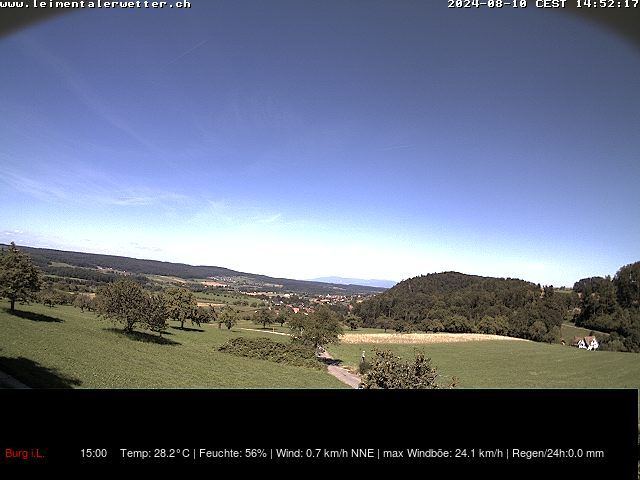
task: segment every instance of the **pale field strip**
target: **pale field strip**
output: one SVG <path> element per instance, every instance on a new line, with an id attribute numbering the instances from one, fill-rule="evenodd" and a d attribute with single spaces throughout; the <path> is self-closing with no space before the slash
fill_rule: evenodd
<path id="1" fill-rule="evenodd" d="M 242 328 L 241 326 L 240 330 L 253 331 L 263 333 L 273 334 L 277 335 L 286 336 L 291 336 L 291 334 L 280 332 L 264 330 L 259 329 L 247 328 Z"/>
<path id="2" fill-rule="evenodd" d="M 504 336 L 485 334 L 463 333 L 380 333 L 371 334 L 346 333 L 340 337 L 341 342 L 345 344 L 361 344 L 365 343 L 376 344 L 431 344 L 482 341 L 529 341 L 524 339 Z"/>

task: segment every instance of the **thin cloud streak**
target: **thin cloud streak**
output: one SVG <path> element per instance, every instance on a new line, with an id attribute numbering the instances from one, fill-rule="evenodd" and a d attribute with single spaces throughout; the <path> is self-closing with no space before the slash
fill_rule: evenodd
<path id="1" fill-rule="evenodd" d="M 276 222 L 282 217 L 282 213 L 279 213 L 257 220 L 260 223 L 264 224 L 268 224 Z"/>
<path id="2" fill-rule="evenodd" d="M 191 47 L 173 59 L 168 62 L 164 65 L 165 68 L 173 64 L 179 60 L 190 54 L 205 44 L 210 40 L 206 39 Z"/>
<path id="3" fill-rule="evenodd" d="M 65 60 L 57 56 L 31 36 L 23 36 L 21 40 L 22 45 L 35 59 L 46 66 L 63 80 L 69 88 L 85 106 L 114 127 L 121 131 L 152 152 L 159 153 L 160 151 L 157 147 L 137 133 L 135 129 L 123 118 L 113 111 L 91 86 L 82 80 L 79 74 L 71 68 Z"/>
<path id="4" fill-rule="evenodd" d="M 282 213 L 265 210 L 260 207 L 251 206 L 240 203 L 233 204 L 223 200 L 209 200 L 203 203 L 206 205 L 198 211 L 190 218 L 189 223 L 200 225 L 213 225 L 231 228 L 241 228 L 253 226 L 257 224 L 265 225 L 276 224 L 282 219 Z"/>
<path id="5" fill-rule="evenodd" d="M 13 189 L 44 201 L 64 201 L 84 204 L 91 203 L 105 205 L 126 207 L 131 206 L 150 206 L 154 205 L 184 203 L 188 201 L 190 197 L 178 193 L 143 187 L 130 187 L 124 188 L 120 187 L 114 182 L 110 180 L 95 181 L 88 178 L 80 178 L 76 175 L 66 175 L 62 178 L 48 178 L 44 181 L 28 177 L 22 174 L 9 171 L 5 171 L 0 181 Z"/>
<path id="6" fill-rule="evenodd" d="M 403 149 L 409 149 L 414 147 L 416 145 L 410 144 L 400 144 L 396 145 L 392 145 L 380 148 L 384 151 L 389 151 Z"/>

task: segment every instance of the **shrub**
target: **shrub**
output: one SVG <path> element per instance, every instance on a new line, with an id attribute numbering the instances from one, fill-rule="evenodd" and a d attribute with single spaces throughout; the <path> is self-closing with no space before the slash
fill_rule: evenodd
<path id="1" fill-rule="evenodd" d="M 360 374 L 363 375 L 368 372 L 371 368 L 371 363 L 369 362 L 365 359 L 361 360 L 361 361 L 359 365 L 359 369 L 358 369 Z"/>
<path id="2" fill-rule="evenodd" d="M 456 378 L 448 385 L 444 385 L 438 382 L 438 373 L 436 367 L 432 366 L 429 358 L 425 358 L 423 354 L 418 353 L 413 363 L 404 363 L 400 357 L 388 351 L 376 351 L 375 358 L 371 367 L 363 376 L 360 388 L 369 389 L 428 389 L 451 388 L 456 386 Z"/>
<path id="3" fill-rule="evenodd" d="M 230 340 L 218 348 L 219 351 L 239 356 L 254 358 L 292 365 L 320 369 L 325 368 L 323 364 L 316 360 L 314 348 L 298 343 L 285 343 L 277 342 L 267 338 L 252 338 L 238 337 Z"/>
<path id="4" fill-rule="evenodd" d="M 599 343 L 599 349 L 606 351 L 612 351 L 623 352 L 627 351 L 624 342 L 624 337 L 622 337 L 618 334 L 614 332 L 608 336 L 598 339 Z"/>

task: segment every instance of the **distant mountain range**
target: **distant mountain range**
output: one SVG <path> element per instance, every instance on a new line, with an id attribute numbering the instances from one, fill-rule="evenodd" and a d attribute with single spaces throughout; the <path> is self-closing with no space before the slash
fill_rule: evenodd
<path id="1" fill-rule="evenodd" d="M 375 287 L 382 288 L 390 288 L 396 285 L 396 281 L 389 280 L 371 279 L 349 278 L 342 277 L 336 276 L 330 276 L 328 277 L 321 277 L 308 280 L 310 281 L 319 282 L 323 282 L 335 284 L 348 285 L 355 285 Z"/>
<path id="2" fill-rule="evenodd" d="M 84 269 L 85 274 L 89 270 L 102 272 L 106 269 L 133 274 L 166 276 L 189 280 L 214 280 L 220 283 L 246 291 L 268 291 L 303 294 L 329 294 L 344 295 L 381 293 L 385 288 L 365 285 L 310 281 L 271 277 L 257 274 L 240 272 L 218 266 L 196 266 L 185 264 L 132 258 L 128 257 L 48 249 L 23 246 L 17 247 L 30 255 L 34 264 L 49 274 L 57 275 L 62 267 L 65 276 L 73 277 L 73 269 Z M 0 247 L 7 247 L 1 243 Z M 79 277 L 86 278 L 86 274 Z"/>

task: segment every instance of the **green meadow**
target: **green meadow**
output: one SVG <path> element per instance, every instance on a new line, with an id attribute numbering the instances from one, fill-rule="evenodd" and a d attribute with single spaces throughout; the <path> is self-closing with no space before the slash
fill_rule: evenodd
<path id="1" fill-rule="evenodd" d="M 8 313 L 8 302 L 0 302 L 0 369 L 32 387 L 111 388 L 348 388 L 326 372 L 308 368 L 291 366 L 226 354 L 216 349 L 227 340 L 239 336 L 253 337 L 267 335 L 275 341 L 288 341 L 288 337 L 242 328 L 261 329 L 253 323 L 242 321 L 231 330 L 220 328 L 216 324 L 179 330 L 174 323 L 163 336 L 146 332 L 138 332 L 133 336 L 125 336 L 120 327 L 91 313 L 68 306 L 47 307 L 38 304 L 18 305 L 16 314 Z M 329 346 L 329 352 L 348 366 L 356 367 L 364 349 L 369 360 L 374 356 L 374 348 L 392 350 L 405 359 L 413 358 L 418 351 L 431 358 L 444 380 L 457 376 L 460 388 L 616 388 L 623 387 L 640 388 L 640 354 L 580 350 L 567 346 L 517 341 L 485 341 L 458 343 L 419 345 L 403 345 L 343 344 Z M 288 328 L 274 325 L 267 329 L 286 332 Z"/>
<path id="2" fill-rule="evenodd" d="M 0 302 L 0 369 L 31 387 L 53 388 L 57 387 L 86 388 L 348 388 L 326 372 L 309 368 L 290 366 L 257 359 L 251 359 L 218 352 L 218 347 L 227 340 L 240 335 L 248 336 L 267 335 L 236 328 L 229 330 L 212 325 L 204 325 L 183 330 L 171 327 L 158 344 L 158 334 L 140 332 L 133 338 L 123 335 L 120 327 L 93 314 L 68 306 L 46 307 L 38 304 L 16 305 L 17 315 L 9 314 L 7 302 Z M 270 335 L 272 339 L 286 341 L 287 337 Z"/>
<path id="3" fill-rule="evenodd" d="M 343 344 L 331 346 L 328 350 L 336 358 L 353 367 L 357 366 L 364 349 L 367 360 L 374 358 L 374 349 L 389 349 L 406 360 L 413 359 L 418 351 L 431 358 L 444 380 L 457 376 L 461 388 L 616 388 L 623 387 L 640 388 L 640 354 L 629 353 L 580 350 L 574 347 L 525 341 L 481 341 L 416 345 L 380 344 Z"/>
<path id="4" fill-rule="evenodd" d="M 568 323 L 564 323 L 561 327 L 561 335 L 567 344 L 571 344 L 571 343 L 575 337 L 584 337 L 589 335 L 592 331 L 596 337 L 600 340 L 600 339 L 608 335 L 604 333 L 580 327 L 578 327 L 573 324 Z"/>

